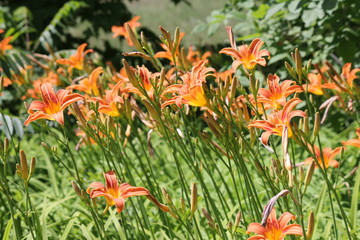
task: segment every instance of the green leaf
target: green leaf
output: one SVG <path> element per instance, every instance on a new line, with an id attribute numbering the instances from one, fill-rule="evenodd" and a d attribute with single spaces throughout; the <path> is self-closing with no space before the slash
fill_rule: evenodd
<path id="1" fill-rule="evenodd" d="M 11 120 L 11 117 L 7 115 L 1 114 L 0 115 L 0 128 L 5 134 L 8 139 L 11 139 L 12 134 L 14 129 L 13 124 Z"/>
<path id="2" fill-rule="evenodd" d="M 269 8 L 265 17 L 264 20 L 266 20 L 270 18 L 279 12 L 280 11 L 285 9 L 283 9 L 285 6 L 286 2 L 280 2 L 282 3 L 276 4 L 270 7 L 270 10 Z"/>
<path id="3" fill-rule="evenodd" d="M 21 139 L 23 138 L 24 134 L 23 124 L 21 120 L 18 118 L 12 118 L 13 125 L 16 133 L 20 138 Z"/>
<path id="4" fill-rule="evenodd" d="M 269 5 L 265 4 L 261 4 L 257 10 L 255 12 L 254 10 L 252 14 L 254 18 L 259 19 L 263 18 L 267 13 L 267 12 L 270 7 Z"/>
<path id="5" fill-rule="evenodd" d="M 60 8 L 53 18 L 49 24 L 43 31 L 34 45 L 34 49 L 33 50 L 37 49 L 40 43 L 43 45 L 46 50 L 46 43 L 52 45 L 52 34 L 59 34 L 59 33 L 56 29 L 56 27 L 61 26 L 61 22 L 64 21 L 73 15 L 76 11 L 80 9 L 89 6 L 83 1 L 68 1 Z"/>
<path id="6" fill-rule="evenodd" d="M 68 235 L 69 234 L 71 229 L 74 225 L 75 221 L 77 221 L 78 214 L 74 214 L 73 218 L 74 216 L 74 218 L 69 221 L 64 230 L 60 238 L 58 239 L 61 240 L 66 240 Z"/>
<path id="7" fill-rule="evenodd" d="M 236 41 L 240 41 L 252 39 L 256 38 L 261 36 L 261 33 L 256 33 L 248 35 L 241 37 L 237 38 Z"/>
<path id="8" fill-rule="evenodd" d="M 304 22 L 306 27 L 310 26 L 312 24 L 316 21 L 317 17 L 316 11 L 313 9 L 309 9 L 311 10 L 304 10 L 304 11 L 302 15 L 302 21 Z"/>
<path id="9" fill-rule="evenodd" d="M 360 181 L 360 169 L 358 168 L 356 175 L 355 182 L 352 195 L 351 201 L 351 205 L 349 217 L 350 222 L 352 226 L 352 229 L 356 229 L 357 218 L 357 214 L 359 201 L 359 197 Z"/>
<path id="10" fill-rule="evenodd" d="M 322 6 L 323 10 L 328 11 L 334 10 L 336 8 L 338 0 L 324 0 Z"/>
<path id="11" fill-rule="evenodd" d="M 12 218 L 10 218 L 6 226 L 5 231 L 4 231 L 2 240 L 9 240 L 10 238 L 10 234 L 13 224 Z"/>
<path id="12" fill-rule="evenodd" d="M 287 53 L 280 53 L 282 54 L 278 54 L 273 57 L 272 56 L 268 62 L 268 65 L 270 65 L 286 58 L 288 58 L 291 56 Z"/>

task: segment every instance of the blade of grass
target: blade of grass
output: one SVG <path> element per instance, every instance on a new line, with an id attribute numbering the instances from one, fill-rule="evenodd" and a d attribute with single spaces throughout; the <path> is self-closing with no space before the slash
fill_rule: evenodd
<path id="1" fill-rule="evenodd" d="M 351 201 L 351 205 L 350 209 L 349 218 L 352 228 L 352 229 L 356 229 L 357 217 L 357 213 L 359 201 L 358 202 L 359 197 L 360 179 L 360 172 L 359 167 L 357 170 L 354 187 L 352 196 Z"/>
<path id="2" fill-rule="evenodd" d="M 8 240 L 10 239 L 10 235 L 13 224 L 13 222 L 11 218 L 10 218 L 6 226 L 2 240 Z"/>

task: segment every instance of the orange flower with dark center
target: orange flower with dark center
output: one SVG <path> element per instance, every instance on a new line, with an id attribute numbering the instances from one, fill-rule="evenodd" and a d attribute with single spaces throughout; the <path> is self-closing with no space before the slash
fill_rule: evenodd
<path id="1" fill-rule="evenodd" d="M 292 110 L 302 101 L 295 97 L 287 102 L 282 110 L 275 110 L 271 115 L 267 115 L 266 120 L 256 120 L 251 122 L 248 126 L 249 128 L 251 127 L 260 128 L 266 131 L 261 135 L 261 140 L 263 144 L 268 145 L 268 140 L 270 135 L 274 134 L 275 135 L 282 136 L 283 130 L 286 126 L 288 130 L 288 138 L 292 137 L 293 134 L 291 128 L 291 119 L 297 116 L 302 117 L 306 117 L 306 115 L 303 111 L 299 110 Z"/>
<path id="2" fill-rule="evenodd" d="M 271 56 L 270 55 L 269 51 L 265 50 L 266 49 L 260 50 L 260 49 L 264 43 L 259 39 L 257 38 L 253 40 L 249 46 L 244 44 L 236 48 L 230 47 L 232 48 L 224 48 L 218 53 L 221 53 L 229 55 L 235 58 L 233 62 L 232 67 L 235 71 L 240 65 L 242 65 L 247 69 L 251 70 L 252 69 L 258 64 L 262 66 L 266 66 L 266 61 L 263 57 L 267 56 Z"/>
<path id="3" fill-rule="evenodd" d="M 131 28 L 134 32 L 136 28 L 141 26 L 141 22 L 140 24 L 138 21 L 140 18 L 140 16 L 135 16 L 129 21 L 128 21 L 121 26 L 112 26 L 111 30 L 113 33 L 113 38 L 115 38 L 119 36 L 123 36 L 126 39 L 129 46 L 134 46 L 133 42 L 131 40 L 129 35 L 126 30 L 125 24 L 128 24 L 130 28 Z"/>
<path id="4" fill-rule="evenodd" d="M 206 61 L 200 61 L 197 65 L 192 68 L 191 72 L 187 72 L 179 78 L 181 78 L 184 84 L 175 84 L 168 87 L 164 90 L 163 95 L 169 93 L 177 93 L 178 95 L 166 101 L 161 105 L 164 107 L 171 104 L 176 104 L 179 108 L 183 104 L 194 106 L 203 107 L 209 107 L 209 102 L 206 96 L 202 85 L 206 82 L 206 77 L 212 75 L 210 72 L 214 72 L 216 71 L 212 68 L 205 67 Z"/>
<path id="5" fill-rule="evenodd" d="M 360 148 L 360 129 L 359 127 L 356 131 L 356 133 L 358 137 L 357 139 L 351 139 L 346 141 L 342 141 L 342 144 L 345 145 L 353 146 L 358 147 Z"/>
<path id="6" fill-rule="evenodd" d="M 151 201 L 157 205 L 162 211 L 168 212 L 171 210 L 166 206 L 157 201 L 157 200 L 146 188 L 140 187 L 133 187 L 127 183 L 123 183 L 119 185 L 116 175 L 114 171 L 109 171 L 106 173 L 104 173 L 105 182 L 105 186 L 99 182 L 92 182 L 86 192 L 90 195 L 90 198 L 94 198 L 102 196 L 105 197 L 107 205 L 104 211 L 105 214 L 110 206 L 116 205 L 118 214 L 122 212 L 125 206 L 125 202 L 126 198 L 134 196 L 145 196 Z"/>
<path id="7" fill-rule="evenodd" d="M 64 123 L 64 119 L 63 112 L 66 107 L 74 102 L 79 101 L 85 99 L 79 94 L 70 94 L 70 91 L 62 89 L 55 93 L 50 83 L 45 83 L 40 85 L 41 96 L 43 101 L 36 100 L 31 103 L 28 112 L 30 115 L 24 123 L 27 126 L 29 123 L 38 119 L 43 119 L 54 120 L 63 125 Z"/>
<path id="8" fill-rule="evenodd" d="M 336 169 L 339 165 L 339 162 L 334 159 L 337 155 L 341 153 L 342 147 L 338 147 L 334 149 L 330 148 L 323 148 L 321 153 L 320 149 L 318 146 L 314 146 L 314 153 L 316 157 L 316 160 L 322 169 L 325 165 L 325 168 L 331 167 L 335 167 Z M 311 156 L 304 161 L 304 164 L 312 164 L 310 163 L 314 160 Z M 317 168 L 318 166 L 316 163 L 315 167 Z"/>
<path id="9" fill-rule="evenodd" d="M 302 236 L 303 234 L 301 226 L 298 224 L 292 224 L 288 225 L 289 221 L 297 218 L 294 215 L 288 212 L 283 213 L 277 220 L 276 215 L 275 209 L 272 209 L 271 213 L 266 222 L 265 227 L 258 223 L 250 223 L 246 232 L 249 234 L 252 232 L 258 234 L 247 239 L 250 240 L 282 240 L 288 235 L 295 235 Z"/>
<path id="10" fill-rule="evenodd" d="M 89 77 L 79 81 L 79 84 L 67 87 L 67 89 L 75 89 L 86 93 L 90 95 L 99 96 L 100 94 L 99 88 L 97 82 L 98 79 L 101 73 L 102 74 L 104 72 L 102 67 L 99 67 L 92 71 L 92 72 L 89 76 Z"/>
<path id="11" fill-rule="evenodd" d="M 84 64 L 85 55 L 86 55 L 94 50 L 90 49 L 89 49 L 85 51 L 85 49 L 87 45 L 86 43 L 82 44 L 77 48 L 77 50 L 75 54 L 74 54 L 68 59 L 62 58 L 64 59 L 58 59 L 56 62 L 60 64 L 66 65 L 70 65 L 69 69 L 68 67 L 68 72 L 72 73 L 73 68 L 75 68 L 79 70 L 83 70 Z"/>
<path id="12" fill-rule="evenodd" d="M 270 105 L 275 109 L 278 109 L 285 105 L 286 101 L 286 98 L 290 95 L 296 92 L 302 92 L 302 90 L 301 86 L 295 85 L 291 85 L 295 83 L 295 82 L 290 80 L 286 80 L 279 84 L 280 79 L 275 73 L 274 75 L 270 74 L 267 78 L 268 89 L 260 88 L 258 91 L 258 95 L 259 93 L 260 97 L 258 97 L 258 101 L 262 103 L 266 103 Z"/>

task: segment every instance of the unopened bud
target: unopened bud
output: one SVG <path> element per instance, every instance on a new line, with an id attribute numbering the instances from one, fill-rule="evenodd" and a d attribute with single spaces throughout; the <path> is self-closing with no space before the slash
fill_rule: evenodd
<path id="1" fill-rule="evenodd" d="M 29 177 L 32 176 L 33 173 L 35 169 L 36 163 L 36 158 L 34 157 L 32 157 L 30 164 Z"/>
<path id="2" fill-rule="evenodd" d="M 47 150 L 51 149 L 50 148 L 47 143 L 43 142 L 41 142 L 41 145 Z"/>
<path id="3" fill-rule="evenodd" d="M 311 134 L 315 137 L 317 136 L 320 130 L 320 121 L 321 121 L 319 112 L 316 112 L 315 115 L 314 123 L 313 134 Z"/>
<path id="4" fill-rule="evenodd" d="M 4 145 L 3 149 L 4 147 L 4 153 L 7 153 L 9 149 L 9 142 L 8 138 L 5 138 L 4 141 L 3 147 Z"/>
<path id="5" fill-rule="evenodd" d="M 179 27 L 177 27 L 174 34 L 174 49 L 175 49 L 177 48 L 179 43 L 180 43 L 180 31 Z"/>
<path id="6" fill-rule="evenodd" d="M 18 164 L 16 164 L 16 174 L 20 177 L 22 177 L 22 169 L 20 165 Z"/>
<path id="7" fill-rule="evenodd" d="M 21 176 L 25 182 L 28 178 L 28 166 L 26 156 L 24 151 L 22 150 L 20 150 L 20 165 L 22 174 Z"/>
<path id="8" fill-rule="evenodd" d="M 300 166 L 299 171 L 299 182 L 303 182 L 305 178 L 305 175 L 304 170 L 302 166 Z"/>
<path id="9" fill-rule="evenodd" d="M 186 209 L 186 207 L 185 200 L 182 196 L 180 199 L 180 208 L 184 213 Z"/>
<path id="10" fill-rule="evenodd" d="M 194 214 L 197 209 L 197 202 L 198 196 L 196 183 L 192 183 L 191 192 L 191 213 Z"/>
<path id="11" fill-rule="evenodd" d="M 76 194 L 81 198 L 79 199 L 83 199 L 84 197 L 83 193 L 78 186 L 75 181 L 73 181 L 71 182 L 73 189 L 74 189 Z"/>
<path id="12" fill-rule="evenodd" d="M 304 112 L 306 113 L 306 117 L 302 119 L 304 119 L 303 125 L 303 129 L 304 133 L 308 136 L 310 132 L 309 125 L 309 120 L 307 112 L 307 110 Z"/>
<path id="13" fill-rule="evenodd" d="M 315 166 L 315 161 L 312 161 L 307 171 L 305 179 L 305 186 L 308 186 L 310 183 L 314 172 Z"/>
<path id="14" fill-rule="evenodd" d="M 129 125 L 127 125 L 127 128 L 125 134 L 126 137 L 129 137 L 131 133 L 131 126 Z"/>
<path id="15" fill-rule="evenodd" d="M 310 70 L 312 62 L 311 58 L 310 61 L 309 59 L 306 65 L 306 75 Z"/>
<path id="16" fill-rule="evenodd" d="M 285 67 L 289 73 L 293 78 L 296 78 L 296 76 L 293 68 L 289 63 L 285 61 Z"/>
<path id="17" fill-rule="evenodd" d="M 3 81 L 4 77 L 2 75 L 0 78 L 0 92 L 2 92 L 4 87 L 4 83 L 3 85 L 4 81 L 4 79 Z"/>
<path id="18" fill-rule="evenodd" d="M 238 81 L 236 77 L 234 77 L 231 84 L 230 91 L 229 102 L 229 106 L 231 106 L 233 101 L 235 98 L 235 96 L 237 88 Z"/>
<path id="19" fill-rule="evenodd" d="M 234 226 L 234 230 L 236 230 L 236 229 L 239 225 L 242 217 L 241 216 L 241 211 L 239 211 L 236 216 Z"/>
<path id="20" fill-rule="evenodd" d="M 215 228 L 215 223 L 214 221 L 208 212 L 205 208 L 202 208 L 202 210 L 203 214 L 208 221 L 209 226 L 213 228 Z"/>
<path id="21" fill-rule="evenodd" d="M 135 34 L 132 29 L 129 25 L 128 23 L 125 23 L 126 32 L 127 32 L 130 38 L 130 39 L 134 45 L 137 50 L 141 52 L 143 52 L 143 49 Z"/>
<path id="22" fill-rule="evenodd" d="M 165 188 L 163 187 L 162 189 L 162 193 L 164 197 L 168 204 L 173 205 L 173 202 L 170 196 Z"/>
<path id="23" fill-rule="evenodd" d="M 231 231 L 233 226 L 232 222 L 230 220 L 227 225 L 227 230 Z"/>
<path id="24" fill-rule="evenodd" d="M 302 61 L 299 50 L 298 49 L 297 47 L 295 50 L 295 60 L 294 58 L 296 66 L 296 71 L 300 80 L 302 77 Z"/>
<path id="25" fill-rule="evenodd" d="M 57 147 L 56 146 L 52 146 L 51 149 L 52 152 L 56 153 L 57 151 Z"/>
<path id="26" fill-rule="evenodd" d="M 311 211 L 308 218 L 308 228 L 306 234 L 306 238 L 307 240 L 311 240 L 313 234 L 314 228 L 314 213 Z"/>

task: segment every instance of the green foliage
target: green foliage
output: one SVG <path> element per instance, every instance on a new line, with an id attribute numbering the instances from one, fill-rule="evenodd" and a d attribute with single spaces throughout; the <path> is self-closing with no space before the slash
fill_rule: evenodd
<path id="1" fill-rule="evenodd" d="M 360 23 L 358 19 L 359 14 L 360 2 L 356 0 L 313 0 L 309 1 L 295 0 L 286 0 L 282 1 L 274 0 L 267 1 L 251 0 L 236 0 L 230 2 L 221 10 L 214 11 L 204 24 L 197 28 L 199 30 L 207 30 L 208 34 L 212 34 L 216 29 L 225 25 L 232 25 L 239 42 L 257 37 L 262 39 L 273 55 L 288 53 L 297 47 L 301 50 L 302 55 L 312 59 L 316 62 L 330 57 L 337 62 L 353 62 L 360 65 L 360 45 L 359 41 Z M 269 63 L 275 63 L 285 58 L 285 54 L 282 58 L 278 58 Z"/>

